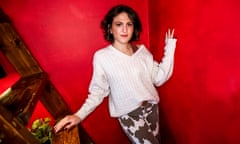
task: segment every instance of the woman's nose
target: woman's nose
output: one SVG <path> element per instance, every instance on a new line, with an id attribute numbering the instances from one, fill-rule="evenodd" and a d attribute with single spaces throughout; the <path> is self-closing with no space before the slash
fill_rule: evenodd
<path id="1" fill-rule="evenodd" d="M 127 25 L 124 25 L 122 30 L 123 32 L 127 32 Z"/>

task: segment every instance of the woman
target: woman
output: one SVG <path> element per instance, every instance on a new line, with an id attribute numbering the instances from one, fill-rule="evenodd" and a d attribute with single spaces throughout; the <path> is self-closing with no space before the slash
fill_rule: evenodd
<path id="1" fill-rule="evenodd" d="M 94 54 L 93 65 L 94 70 L 91 82 L 89 88 L 89 95 L 82 107 L 75 114 L 67 116 L 57 123 L 54 128 L 56 133 L 63 128 L 68 129 L 75 125 L 79 124 L 83 120 L 103 101 L 104 97 L 109 96 L 109 105 L 110 115 L 113 117 L 117 117 L 122 128 L 126 134 L 133 143 L 156 144 L 160 143 L 159 132 L 159 115 L 158 110 L 159 96 L 155 87 L 161 85 L 169 79 L 172 74 L 173 69 L 174 53 L 176 45 L 176 39 L 173 38 L 174 30 L 166 32 L 166 43 L 164 56 L 160 64 L 153 60 L 153 56 L 144 45 L 135 45 L 131 43 L 138 40 L 142 29 L 138 14 L 131 8 L 124 5 L 117 5 L 108 12 L 101 23 L 101 27 L 103 30 L 105 39 L 110 42 L 110 45 L 104 48 L 99 50 Z"/>

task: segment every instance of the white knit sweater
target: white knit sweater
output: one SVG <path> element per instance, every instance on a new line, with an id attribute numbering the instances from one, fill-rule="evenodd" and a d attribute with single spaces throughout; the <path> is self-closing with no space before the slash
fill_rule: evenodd
<path id="1" fill-rule="evenodd" d="M 89 89 L 89 93 L 88 97 L 85 102 L 76 114 L 78 116 L 83 120 L 103 101 L 104 97 L 109 96 L 109 105 L 110 115 L 113 117 L 118 117 L 128 113 L 140 106 L 142 102 L 146 100 L 155 103 L 159 103 L 159 97 L 155 86 L 159 86 L 166 82 L 172 74 L 173 68 L 174 57 L 174 53 L 176 45 L 176 39 L 167 39 L 164 51 L 165 49 L 164 56 L 161 63 L 159 64 L 154 60 L 152 54 L 148 51 L 144 45 L 140 45 L 138 49 L 133 55 L 129 56 L 121 52 L 115 48 L 111 45 L 99 50 L 94 54 L 93 65 L 93 74 Z"/>

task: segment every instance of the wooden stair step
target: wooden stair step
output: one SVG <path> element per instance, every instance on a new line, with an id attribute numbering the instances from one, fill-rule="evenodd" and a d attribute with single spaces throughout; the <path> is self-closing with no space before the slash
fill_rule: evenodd
<path id="1" fill-rule="evenodd" d="M 45 86 L 47 79 L 47 75 L 44 73 L 37 73 L 39 74 L 30 75 L 32 76 L 23 77 L 14 84 L 11 88 L 11 90 L 8 95 L 0 100 L 0 103 L 8 109 L 12 114 L 20 119 L 23 123 L 25 125 L 27 124 L 39 99 L 42 92 Z"/>
<path id="2" fill-rule="evenodd" d="M 3 144 L 40 144 L 38 140 L 36 140 L 30 132 L 30 131 L 27 130 L 24 125 L 21 124 L 6 108 L 0 104 L 0 112 L 1 110 L 0 117 L 0 143 Z"/>

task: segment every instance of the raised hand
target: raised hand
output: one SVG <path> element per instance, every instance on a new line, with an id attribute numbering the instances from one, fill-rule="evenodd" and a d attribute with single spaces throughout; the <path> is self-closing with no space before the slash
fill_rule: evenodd
<path id="1" fill-rule="evenodd" d="M 165 40 L 166 44 L 168 39 L 173 39 L 174 37 L 174 29 L 170 30 L 169 28 L 168 31 L 167 31 L 165 36 Z"/>

